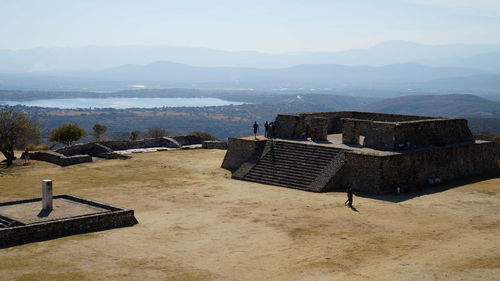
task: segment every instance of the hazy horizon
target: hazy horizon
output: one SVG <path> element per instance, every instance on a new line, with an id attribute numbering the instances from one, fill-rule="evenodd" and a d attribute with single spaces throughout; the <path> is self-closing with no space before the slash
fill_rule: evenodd
<path id="1" fill-rule="evenodd" d="M 472 4 L 465 0 L 409 0 L 355 1 L 310 1 L 292 0 L 285 3 L 278 1 L 230 1 L 218 0 L 209 2 L 197 0 L 179 2 L 154 0 L 144 1 L 97 1 L 73 2 L 58 0 L 13 2 L 0 0 L 0 23 L 4 27 L 0 31 L 0 49 L 17 50 L 40 48 L 76 48 L 88 46 L 120 46 L 129 45 L 190 47 L 229 51 L 254 51 L 264 53 L 273 53 L 339 51 L 356 48 L 366 48 L 388 41 L 407 41 L 428 45 L 463 44 L 500 44 L 500 36 L 491 36 L 500 30 L 500 6 L 496 0 L 479 0 Z"/>

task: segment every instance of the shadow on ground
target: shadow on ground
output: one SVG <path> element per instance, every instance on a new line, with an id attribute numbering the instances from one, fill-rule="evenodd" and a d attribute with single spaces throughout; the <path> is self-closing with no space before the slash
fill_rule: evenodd
<path id="1" fill-rule="evenodd" d="M 428 186 L 423 188 L 423 190 L 419 191 L 416 190 L 398 194 L 388 194 L 376 195 L 365 193 L 354 192 L 355 196 L 359 197 L 385 201 L 396 203 L 402 202 L 418 197 L 426 195 L 430 195 L 435 193 L 439 193 L 453 188 L 488 180 L 500 177 L 500 172 L 495 175 L 467 178 L 469 179 L 456 180 L 441 184 L 433 186 Z M 342 193 L 346 193 L 339 191 L 331 191 L 333 192 Z M 356 201 L 354 198 L 354 206 Z"/>

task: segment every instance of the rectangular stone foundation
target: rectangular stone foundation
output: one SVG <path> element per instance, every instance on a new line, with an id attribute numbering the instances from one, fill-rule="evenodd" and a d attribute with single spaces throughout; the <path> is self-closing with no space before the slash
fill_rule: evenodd
<path id="1" fill-rule="evenodd" d="M 40 209 L 42 198 L 38 198 L 0 203 L 0 218 L 3 217 L 5 221 L 9 221 L 11 225 L 3 226 L 6 228 L 0 228 L 0 248 L 36 241 L 52 239 L 65 236 L 104 230 L 119 227 L 131 226 L 138 223 L 134 215 L 134 211 L 70 195 L 58 195 L 54 197 L 54 209 L 51 213 Z"/>

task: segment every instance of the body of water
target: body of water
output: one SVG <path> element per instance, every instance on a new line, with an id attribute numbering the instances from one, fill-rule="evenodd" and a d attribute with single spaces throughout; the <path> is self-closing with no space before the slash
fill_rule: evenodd
<path id="1" fill-rule="evenodd" d="M 112 108 L 116 109 L 137 108 L 173 107 L 200 107 L 234 105 L 240 105 L 245 103 L 228 101 L 216 98 L 72 98 L 70 99 L 45 99 L 25 101 L 0 101 L 0 104 L 33 106 L 42 107 L 68 109 L 79 108 Z"/>

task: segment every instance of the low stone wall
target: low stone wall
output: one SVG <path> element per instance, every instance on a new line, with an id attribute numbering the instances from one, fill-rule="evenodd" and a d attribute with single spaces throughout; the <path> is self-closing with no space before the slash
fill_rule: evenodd
<path id="1" fill-rule="evenodd" d="M 335 186 L 330 186 L 330 189 L 342 189 L 350 183 L 354 190 L 368 193 L 377 194 L 394 192 L 396 186 L 405 186 L 413 188 L 419 185 L 426 186 L 428 178 L 440 178 L 442 182 L 474 176 L 489 175 L 497 175 L 499 171 L 493 152 L 494 143 L 488 142 L 479 142 L 475 144 L 455 145 L 433 149 L 418 150 L 404 153 L 394 153 L 383 156 L 351 151 L 345 153 L 345 165 L 334 177 Z"/>
<path id="2" fill-rule="evenodd" d="M 266 140 L 256 140 L 237 138 L 228 138 L 228 149 L 225 156 L 221 167 L 228 170 L 233 171 L 237 170 L 240 166 L 257 153 L 261 153 L 264 149 L 266 144 Z"/>
<path id="3" fill-rule="evenodd" d="M 66 156 L 82 155 L 87 154 L 96 157 L 102 154 L 111 153 L 114 151 L 110 148 L 106 146 L 99 143 L 86 143 L 84 144 L 78 144 L 61 148 L 62 149 L 57 149 L 56 152 L 60 153 Z"/>
<path id="4" fill-rule="evenodd" d="M 202 144 L 202 148 L 207 149 L 227 149 L 228 146 L 226 142 L 222 141 L 203 141 Z"/>
<path id="5" fill-rule="evenodd" d="M 37 151 L 39 152 L 30 153 L 30 159 L 44 161 L 52 163 L 58 165 L 62 166 L 66 166 L 89 162 L 92 162 L 92 156 L 88 155 L 80 155 L 66 156 L 60 153 L 53 151 Z"/>
<path id="6" fill-rule="evenodd" d="M 68 195 L 58 195 L 53 198 L 65 198 L 90 205 L 97 204 L 96 207 L 109 209 L 109 212 L 105 212 L 62 219 L 30 224 L 19 226 L 0 229 L 0 248 L 3 248 L 19 244 L 56 238 L 76 234 L 92 232 L 121 227 L 130 226 L 138 223 L 134 215 L 134 211 L 120 208 L 102 203 Z M 13 204 L 18 204 L 24 202 L 38 201 L 42 198 L 0 203 L 0 205 Z"/>
<path id="7" fill-rule="evenodd" d="M 183 136 L 175 136 L 170 138 L 174 140 L 182 146 L 187 145 L 202 144 L 203 140 L 201 137 L 193 135 L 187 135 Z"/>
<path id="8" fill-rule="evenodd" d="M 118 150 L 123 150 L 143 148 L 156 147 L 181 148 L 181 145 L 175 139 L 168 137 L 164 137 L 160 138 L 149 138 L 135 141 L 131 140 L 104 141 L 100 142 L 99 143 L 115 151 Z"/>

